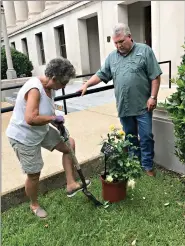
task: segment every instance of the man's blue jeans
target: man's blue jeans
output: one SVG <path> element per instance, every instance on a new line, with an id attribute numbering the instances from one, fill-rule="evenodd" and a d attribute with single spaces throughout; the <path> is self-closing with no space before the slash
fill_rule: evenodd
<path id="1" fill-rule="evenodd" d="M 152 170 L 153 166 L 154 150 L 154 143 L 152 129 L 152 112 L 147 112 L 144 113 L 144 114 L 137 116 L 121 117 L 120 120 L 126 135 L 130 134 L 134 136 L 134 138 L 129 138 L 129 140 L 134 146 L 139 147 L 137 150 L 132 150 L 132 148 L 129 149 L 129 153 L 132 154 L 132 153 L 138 156 L 141 161 L 141 162 L 143 169 L 147 171 Z M 138 141 L 138 134 L 140 139 Z"/>

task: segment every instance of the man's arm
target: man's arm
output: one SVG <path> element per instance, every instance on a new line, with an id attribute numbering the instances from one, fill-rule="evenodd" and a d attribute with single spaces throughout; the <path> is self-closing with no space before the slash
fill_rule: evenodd
<path id="1" fill-rule="evenodd" d="M 105 61 L 104 65 L 96 72 L 96 74 L 91 77 L 82 87 L 79 91 L 82 91 L 82 97 L 86 92 L 88 87 L 96 85 L 102 81 L 106 83 L 108 83 L 112 78 L 112 76 L 110 68 L 110 56 L 108 56 Z"/>
<path id="2" fill-rule="evenodd" d="M 160 76 L 162 73 L 162 72 L 156 58 L 152 49 L 148 46 L 147 45 L 146 54 L 146 64 L 148 77 L 151 82 L 151 94 L 148 100 L 147 105 L 149 111 L 151 111 L 156 107 L 157 103 L 157 98 L 160 85 Z"/>
<path id="3" fill-rule="evenodd" d="M 156 79 L 152 80 L 151 96 L 148 100 L 147 105 L 148 111 L 151 111 L 155 109 L 157 104 L 157 98 L 160 85 L 160 77 L 159 75 Z"/>
<path id="4" fill-rule="evenodd" d="M 86 92 L 88 87 L 90 87 L 98 84 L 101 80 L 96 74 L 94 75 L 81 87 L 80 91 L 82 91 L 82 95 L 81 93 L 82 97 Z"/>
<path id="5" fill-rule="evenodd" d="M 155 99 L 157 99 L 159 89 L 160 85 L 160 77 L 159 75 L 156 79 L 152 80 L 151 94 L 151 98 L 152 97 Z"/>

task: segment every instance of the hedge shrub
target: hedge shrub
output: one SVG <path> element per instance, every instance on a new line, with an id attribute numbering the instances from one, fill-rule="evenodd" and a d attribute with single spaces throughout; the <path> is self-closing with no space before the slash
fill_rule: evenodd
<path id="1" fill-rule="evenodd" d="M 12 57 L 13 66 L 17 74 L 17 76 L 18 78 L 23 77 L 28 77 L 32 76 L 32 73 L 33 67 L 32 63 L 26 55 L 20 52 L 13 48 L 9 48 L 11 49 L 11 53 Z M 7 63 L 5 49 L 3 46 L 1 49 L 1 79 L 7 79 L 6 73 L 7 69 Z"/>
<path id="2" fill-rule="evenodd" d="M 184 54 L 182 57 L 182 61 L 180 65 L 179 67 L 178 65 L 178 73 L 176 78 L 172 79 L 172 82 L 176 84 L 177 86 L 177 91 L 172 94 L 167 100 L 165 104 L 165 107 L 169 113 L 170 116 L 174 124 L 174 131 L 176 139 L 175 142 L 175 153 L 181 162 L 185 164 L 185 45 L 183 46 L 184 50 Z"/>

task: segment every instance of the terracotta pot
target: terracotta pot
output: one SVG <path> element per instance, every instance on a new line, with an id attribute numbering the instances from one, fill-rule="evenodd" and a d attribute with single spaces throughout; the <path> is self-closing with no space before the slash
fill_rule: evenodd
<path id="1" fill-rule="evenodd" d="M 105 201 L 108 201 L 112 203 L 118 202 L 125 199 L 126 198 L 127 182 L 128 181 L 122 181 L 114 183 L 105 181 L 105 180 L 101 174 L 100 179 L 101 177 L 102 187 L 102 196 Z"/>

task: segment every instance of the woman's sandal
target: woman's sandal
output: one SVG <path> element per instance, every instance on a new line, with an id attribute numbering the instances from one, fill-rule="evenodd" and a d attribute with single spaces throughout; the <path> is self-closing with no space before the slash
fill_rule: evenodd
<path id="1" fill-rule="evenodd" d="M 30 208 L 33 213 L 40 218 L 46 218 L 47 217 L 47 213 L 43 208 L 39 207 L 35 209 Z"/>
<path id="2" fill-rule="evenodd" d="M 76 193 L 83 190 L 83 184 L 80 182 L 79 184 L 81 185 L 77 188 L 71 191 L 67 191 L 67 197 L 71 198 L 72 197 L 75 195 L 76 195 Z M 87 187 L 89 187 L 91 183 L 91 181 L 89 180 L 85 180 Z"/>

